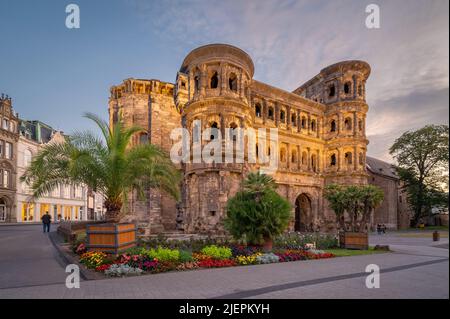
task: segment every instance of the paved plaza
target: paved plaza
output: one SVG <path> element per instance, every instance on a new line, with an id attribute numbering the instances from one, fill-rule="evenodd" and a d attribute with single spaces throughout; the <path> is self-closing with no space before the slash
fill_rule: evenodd
<path id="1" fill-rule="evenodd" d="M 251 298 L 422 298 L 449 298 L 449 285 L 448 238 L 442 238 L 440 242 L 434 243 L 429 236 L 418 235 L 402 232 L 383 235 L 371 235 L 371 244 L 389 244 L 393 252 L 388 253 L 263 265 L 166 273 L 134 277 L 96 280 L 82 280 L 79 289 L 68 289 L 65 285 L 65 262 L 58 254 L 47 234 L 43 234 L 40 225 L 30 225 L 10 226 L 2 225 L 0 229 L 0 298 Z M 381 270 L 380 289 L 367 289 L 365 283 L 367 274 L 365 269 L 368 264 L 377 264 Z"/>

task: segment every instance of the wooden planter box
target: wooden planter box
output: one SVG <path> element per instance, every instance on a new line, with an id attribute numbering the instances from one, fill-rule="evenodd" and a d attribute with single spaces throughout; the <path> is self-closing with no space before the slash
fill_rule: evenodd
<path id="1" fill-rule="evenodd" d="M 86 241 L 86 246 L 88 251 L 101 251 L 107 253 L 116 255 L 136 245 L 136 225 L 132 223 L 121 223 L 117 224 L 110 224 L 88 225 L 86 231 L 87 236 Z"/>
<path id="2" fill-rule="evenodd" d="M 351 249 L 364 250 L 368 250 L 369 247 L 368 242 L 368 234 L 366 233 L 352 232 L 341 232 L 339 235 L 339 240 L 341 249 L 342 248 Z"/>

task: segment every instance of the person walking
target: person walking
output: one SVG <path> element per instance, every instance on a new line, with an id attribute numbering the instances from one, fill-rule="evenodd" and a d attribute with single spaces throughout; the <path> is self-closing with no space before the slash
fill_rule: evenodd
<path id="1" fill-rule="evenodd" d="M 41 218 L 43 225 L 43 232 L 50 232 L 51 216 L 47 211 Z"/>

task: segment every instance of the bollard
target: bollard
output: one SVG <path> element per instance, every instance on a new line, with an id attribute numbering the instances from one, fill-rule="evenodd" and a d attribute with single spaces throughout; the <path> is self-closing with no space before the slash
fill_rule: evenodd
<path id="1" fill-rule="evenodd" d="M 440 239 L 440 235 L 438 231 L 434 231 L 433 234 L 433 241 L 439 241 Z"/>

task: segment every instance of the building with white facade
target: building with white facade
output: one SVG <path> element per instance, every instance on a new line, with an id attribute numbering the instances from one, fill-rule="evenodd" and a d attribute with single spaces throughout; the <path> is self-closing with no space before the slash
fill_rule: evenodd
<path id="1" fill-rule="evenodd" d="M 60 142 L 64 140 L 63 134 L 53 129 L 49 126 L 39 121 L 21 121 L 19 132 L 19 139 L 17 145 L 17 154 L 16 159 L 17 163 L 16 186 L 16 218 L 17 222 L 39 222 L 42 216 L 47 212 L 51 215 L 53 221 L 64 220 L 88 220 L 87 207 L 87 190 L 85 186 L 67 185 L 62 185 L 46 196 L 31 201 L 31 192 L 27 185 L 20 181 L 20 176 L 22 176 L 32 159 L 45 144 L 55 142 Z"/>

